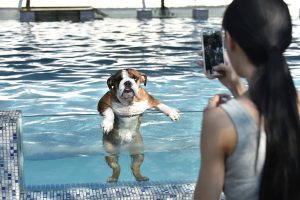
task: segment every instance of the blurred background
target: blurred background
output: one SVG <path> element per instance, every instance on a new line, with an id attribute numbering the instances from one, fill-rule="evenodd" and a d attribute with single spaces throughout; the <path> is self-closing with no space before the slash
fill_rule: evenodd
<path id="1" fill-rule="evenodd" d="M 135 8 L 142 7 L 142 0 L 126 0 L 128 1 L 120 0 L 114 0 L 110 1 L 104 0 L 52 0 L 44 1 L 46 0 L 31 0 L 31 5 L 34 6 L 88 6 L 86 5 L 101 8 Z M 164 0 L 168 7 L 182 7 L 186 6 L 205 5 L 211 6 L 212 5 L 225 5 L 232 1 L 228 0 L 216 0 L 212 1 L 202 0 L 184 0 L 186 1 L 178 0 Z M 17 7 L 20 0 L 0 0 L 0 7 Z M 147 7 L 160 7 L 161 0 L 146 0 L 145 2 Z M 23 0 L 23 7 L 25 4 L 25 0 Z"/>
<path id="2" fill-rule="evenodd" d="M 135 8 L 142 7 L 142 0 L 126 0 L 128 1 L 120 0 L 113 0 L 109 1 L 105 0 L 47 0 L 49 1 L 41 0 L 31 0 L 31 5 L 34 6 L 91 6 L 99 8 Z M 232 1 L 230 0 L 215 0 L 211 1 L 205 0 L 184 0 L 186 1 L 178 0 L 165 0 L 165 4 L 170 7 L 174 7 L 197 6 L 207 6 L 226 5 Z M 17 7 L 19 3 L 19 0 L 0 0 L 0 7 Z M 161 3 L 161 0 L 146 0 L 145 2 L 147 7 L 159 7 Z M 285 0 L 286 3 L 291 4 L 295 4 L 300 5 L 300 0 Z M 25 0 L 23 0 L 23 7 L 25 4 Z"/>

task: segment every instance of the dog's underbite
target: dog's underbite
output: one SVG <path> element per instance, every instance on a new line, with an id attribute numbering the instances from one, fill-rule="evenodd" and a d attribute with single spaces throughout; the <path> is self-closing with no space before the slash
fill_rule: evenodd
<path id="1" fill-rule="evenodd" d="M 178 120 L 180 116 L 179 111 L 164 104 L 149 94 L 142 86 L 142 84 L 146 87 L 147 79 L 147 75 L 135 69 L 129 68 L 127 69 L 119 70 L 107 80 L 107 84 L 109 91 L 98 101 L 98 111 L 103 117 L 101 125 L 103 132 L 103 146 L 108 155 L 105 158 L 106 162 L 111 169 L 112 167 L 112 175 L 108 178 L 107 182 L 117 182 L 120 174 L 121 169 L 118 160 L 118 156 L 121 149 L 126 146 L 129 150 L 131 155 L 131 169 L 134 176 L 137 181 L 149 181 L 148 177 L 142 175 L 140 169 L 144 159 L 144 154 L 142 153 L 143 143 L 143 139 L 140 130 L 140 126 L 142 118 L 142 115 L 147 109 L 154 108 L 162 112 L 168 116 L 174 121 Z"/>

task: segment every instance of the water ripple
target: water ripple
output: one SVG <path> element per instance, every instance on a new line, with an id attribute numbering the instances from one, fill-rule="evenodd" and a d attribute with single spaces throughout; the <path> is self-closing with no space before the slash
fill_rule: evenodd
<path id="1" fill-rule="evenodd" d="M 191 19 L 155 19 L 148 21 L 141 21 L 134 19 L 108 19 L 84 23 L 57 22 L 47 23 L 20 23 L 16 21 L 7 22 L 1 20 L 0 41 L 4 46 L 0 47 L 0 86 L 6 90 L 0 89 L 1 105 L 8 109 L 22 109 L 23 113 L 30 115 L 37 114 L 52 114 L 69 113 L 75 110 L 96 112 L 95 105 L 97 101 L 108 89 L 106 83 L 107 78 L 117 70 L 127 67 L 135 67 L 148 75 L 147 90 L 162 101 L 181 110 L 199 110 L 204 107 L 208 98 L 218 90 L 224 92 L 229 92 L 216 81 L 209 81 L 202 75 L 202 71 L 195 62 L 199 59 L 197 52 L 201 47 L 201 32 L 203 28 L 211 28 L 220 27 L 221 20 L 217 18 L 204 22 L 195 21 Z M 296 84 L 300 86 L 299 69 L 300 20 L 296 18 L 293 22 L 293 41 L 286 53 L 287 58 Z M 67 100 L 62 100 L 61 97 L 68 97 Z M 58 104 L 53 102 L 64 102 Z"/>

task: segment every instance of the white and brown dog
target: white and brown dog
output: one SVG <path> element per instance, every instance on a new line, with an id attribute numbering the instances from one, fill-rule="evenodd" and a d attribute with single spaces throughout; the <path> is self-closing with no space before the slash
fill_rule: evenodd
<path id="1" fill-rule="evenodd" d="M 144 156 L 141 152 L 143 145 L 143 140 L 140 131 L 141 118 L 144 111 L 150 108 L 155 108 L 161 111 L 168 116 L 174 121 L 179 119 L 180 115 L 176 109 L 171 108 L 157 100 L 141 87 L 142 82 L 146 87 L 147 77 L 145 74 L 134 69 L 130 69 L 119 70 L 107 80 L 107 83 L 109 90 L 98 102 L 98 111 L 104 117 L 101 125 L 103 129 L 103 144 L 104 148 L 109 155 L 105 157 L 107 164 L 112 168 L 113 172 L 112 176 L 108 178 L 108 182 L 117 182 L 120 174 L 120 167 L 118 163 L 118 156 L 120 147 L 125 145 L 129 147 L 132 159 L 131 170 L 137 181 L 148 181 L 149 178 L 141 175 L 140 167 L 144 159 Z"/>

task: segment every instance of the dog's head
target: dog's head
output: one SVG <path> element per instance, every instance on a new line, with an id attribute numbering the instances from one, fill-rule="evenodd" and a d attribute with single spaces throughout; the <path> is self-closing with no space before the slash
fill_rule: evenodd
<path id="1" fill-rule="evenodd" d="M 119 100 L 124 100 L 128 102 L 132 101 L 135 96 L 138 97 L 139 93 L 140 84 L 144 83 L 145 87 L 147 80 L 147 76 L 143 73 L 131 68 L 120 70 L 115 74 L 113 75 L 107 80 L 107 84 L 109 88 L 109 89 L 115 92 Z"/>

